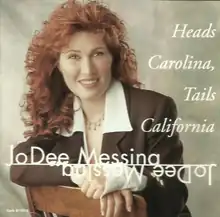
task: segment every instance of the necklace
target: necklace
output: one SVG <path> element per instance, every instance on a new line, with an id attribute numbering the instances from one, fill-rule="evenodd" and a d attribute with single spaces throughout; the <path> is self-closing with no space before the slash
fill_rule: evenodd
<path id="1" fill-rule="evenodd" d="M 86 125 L 89 130 L 95 130 L 96 131 L 98 127 L 100 127 L 104 119 L 104 113 L 101 117 L 100 119 L 99 117 L 99 120 L 95 122 L 92 122 L 88 120 L 86 120 Z"/>

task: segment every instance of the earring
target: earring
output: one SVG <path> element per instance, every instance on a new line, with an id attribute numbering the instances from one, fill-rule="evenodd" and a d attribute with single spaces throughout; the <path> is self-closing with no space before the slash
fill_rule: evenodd
<path id="1" fill-rule="evenodd" d="M 74 95 L 74 103 L 73 107 L 74 107 L 73 111 L 76 112 L 80 110 L 81 108 L 81 102 L 78 96 Z"/>

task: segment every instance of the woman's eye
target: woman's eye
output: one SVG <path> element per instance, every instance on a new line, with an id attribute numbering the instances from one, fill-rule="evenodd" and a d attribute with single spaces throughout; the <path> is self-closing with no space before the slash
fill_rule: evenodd
<path id="1" fill-rule="evenodd" d="M 104 52 L 100 51 L 98 52 L 97 52 L 93 55 L 96 56 L 100 56 L 104 55 Z"/>
<path id="2" fill-rule="evenodd" d="M 80 56 L 75 54 L 73 54 L 69 56 L 70 59 L 74 59 L 79 60 L 80 58 Z"/>

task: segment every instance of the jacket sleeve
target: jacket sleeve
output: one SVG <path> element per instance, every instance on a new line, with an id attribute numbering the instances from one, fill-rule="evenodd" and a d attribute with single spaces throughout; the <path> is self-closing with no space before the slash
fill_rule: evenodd
<path id="1" fill-rule="evenodd" d="M 149 175 L 149 169 L 152 175 L 152 168 L 146 168 L 145 175 L 148 175 L 148 179 L 147 186 L 144 191 L 147 198 L 148 210 L 149 217 L 177 217 L 184 207 L 188 196 L 188 192 L 186 187 L 184 183 L 179 180 L 176 175 L 173 177 L 168 177 L 164 175 L 160 178 L 160 182 L 154 177 Z M 150 127 L 151 129 L 157 124 L 163 125 L 163 124 L 166 119 L 170 125 L 170 129 L 166 128 L 166 132 L 149 132 L 147 135 L 147 141 L 148 151 L 147 155 L 154 154 L 159 154 L 160 158 L 159 164 L 183 164 L 183 146 L 181 141 L 180 141 L 178 132 L 174 131 L 172 132 L 172 125 L 175 121 L 177 117 L 177 112 L 176 105 L 172 98 L 166 97 L 160 105 L 157 110 L 154 116 L 154 123 L 153 121 Z M 178 167 L 175 166 L 176 170 L 181 167 Z M 183 172 L 181 175 L 184 176 Z"/>
<path id="2" fill-rule="evenodd" d="M 20 165 L 12 164 L 10 168 L 10 177 L 11 181 L 19 185 L 24 186 L 53 186 L 60 185 L 69 186 L 73 186 L 73 184 L 68 176 L 62 176 L 62 165 L 58 166 L 44 165 L 47 163 L 45 158 L 42 157 L 42 152 L 45 154 L 44 156 L 49 153 L 54 149 L 56 145 L 56 141 L 53 137 L 49 138 L 49 137 L 40 136 L 35 138 L 29 138 L 27 141 L 19 143 L 13 150 L 13 157 L 14 155 L 13 163 L 15 163 L 15 157 L 20 153 L 22 153 L 19 158 L 20 162 L 24 153 L 27 157 L 27 164 Z M 34 152 L 33 158 L 35 162 L 41 160 L 42 160 L 41 165 L 39 164 L 37 165 L 29 164 L 31 161 L 31 149 L 34 147 L 38 147 L 43 151 L 38 151 L 37 148 Z"/>

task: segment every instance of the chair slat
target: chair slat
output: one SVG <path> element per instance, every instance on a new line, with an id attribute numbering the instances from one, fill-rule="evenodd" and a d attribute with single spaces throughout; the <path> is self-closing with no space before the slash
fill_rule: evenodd
<path id="1" fill-rule="evenodd" d="M 52 217 L 51 213 L 55 213 L 62 216 L 75 217 L 102 217 L 100 211 L 100 201 L 88 198 L 81 192 L 79 188 L 72 188 L 60 186 L 55 187 L 35 187 L 27 188 L 26 192 L 30 210 L 31 212 L 42 211 L 46 213 L 46 217 Z M 131 214 L 125 210 L 122 210 L 120 217 L 147 217 L 146 212 L 146 204 L 145 199 L 139 196 L 134 196 L 134 208 Z M 35 215 L 31 217 L 36 217 Z"/>

